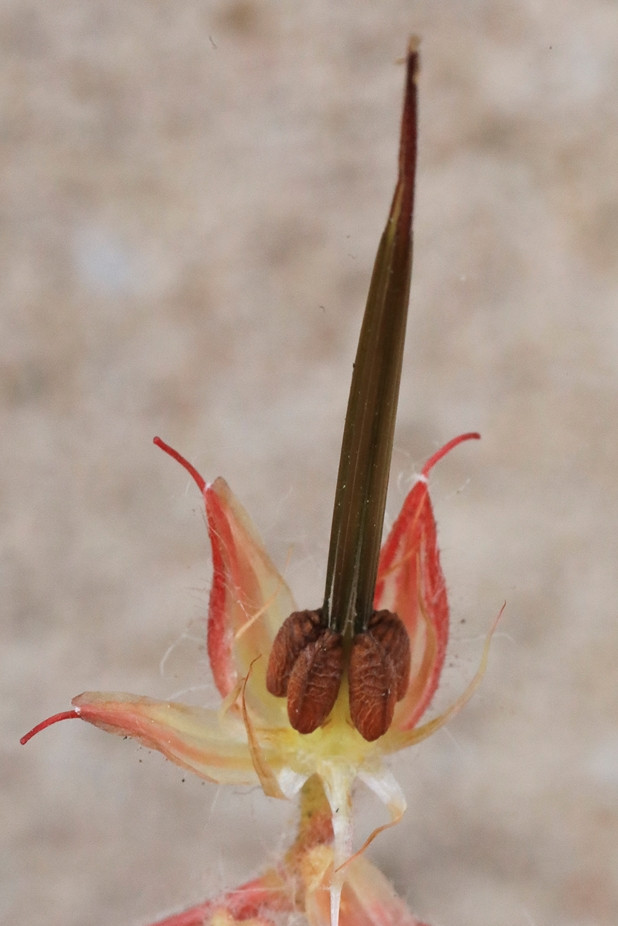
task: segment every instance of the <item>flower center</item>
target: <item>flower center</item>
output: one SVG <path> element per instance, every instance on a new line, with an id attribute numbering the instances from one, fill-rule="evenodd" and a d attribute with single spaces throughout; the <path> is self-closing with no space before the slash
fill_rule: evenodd
<path id="1" fill-rule="evenodd" d="M 343 675 L 347 668 L 350 715 L 353 724 L 366 741 L 372 741 L 386 733 L 392 721 L 396 702 L 403 697 L 408 687 L 410 667 L 410 646 L 407 631 L 398 616 L 386 610 L 373 612 L 365 630 L 355 633 L 349 646 L 342 633 L 330 629 L 325 621 L 322 609 L 294 612 L 283 623 L 274 640 L 269 659 L 266 680 L 268 691 L 277 697 L 287 697 L 289 719 L 292 727 L 302 734 L 311 733 L 326 721 L 337 699 Z"/>

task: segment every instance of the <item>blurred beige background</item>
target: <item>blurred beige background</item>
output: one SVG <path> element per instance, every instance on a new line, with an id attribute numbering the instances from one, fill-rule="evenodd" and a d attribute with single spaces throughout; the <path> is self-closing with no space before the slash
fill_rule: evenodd
<path id="1" fill-rule="evenodd" d="M 57 725 L 22 749 L 18 736 L 86 688 L 122 690 L 214 702 L 202 640 L 210 570 L 200 499 L 184 473 L 150 444 L 157 432 L 183 451 L 210 479 L 221 472 L 247 506 L 304 608 L 320 601 L 339 445 L 353 355 L 372 262 L 393 189 L 403 72 L 396 64 L 412 31 L 422 34 L 421 132 L 414 281 L 389 513 L 392 520 L 416 467 L 454 433 L 479 428 L 484 440 L 458 448 L 435 472 L 432 483 L 453 610 L 453 640 L 439 705 L 454 697 L 474 671 L 485 630 L 506 598 L 507 608 L 481 691 L 456 722 L 396 763 L 410 804 L 404 823 L 378 840 L 370 852 L 431 926 L 614 926 L 618 920 L 618 627 L 616 602 L 618 269 L 618 4 L 613 0 L 470 0 L 366 3 L 151 0 L 2 0 L 0 4 L 2 399 L 2 745 L 0 921 L 31 926 L 139 926 L 247 878 L 284 843 L 294 811 L 253 791 L 228 791 L 193 780 L 159 756 L 80 724 Z M 360 794 L 361 827 L 382 819 L 373 802 Z"/>

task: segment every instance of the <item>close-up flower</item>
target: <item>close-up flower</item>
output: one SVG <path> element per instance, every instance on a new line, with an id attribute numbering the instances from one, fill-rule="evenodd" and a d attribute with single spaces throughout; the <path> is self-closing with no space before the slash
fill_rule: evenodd
<path id="1" fill-rule="evenodd" d="M 190 912 L 165 922 L 177 926 L 238 918 L 262 923 L 265 909 L 276 910 L 275 894 L 292 910 L 302 908 L 312 924 L 337 923 L 341 907 L 341 924 L 417 922 L 391 913 L 383 878 L 360 854 L 376 833 L 400 819 L 406 807 L 402 791 L 385 760 L 392 754 L 422 740 L 444 724 L 469 698 L 481 678 L 488 651 L 470 685 L 447 711 L 420 725 L 438 687 L 448 642 L 449 610 L 428 483 L 432 468 L 452 447 L 480 435 L 469 432 L 454 438 L 426 461 L 384 543 L 380 547 L 400 379 L 412 260 L 412 226 L 417 138 L 417 42 L 409 47 L 397 184 L 387 224 L 378 250 L 354 370 L 343 440 L 323 602 L 298 612 L 286 582 L 268 556 L 248 516 L 221 477 L 208 484 L 193 466 L 159 437 L 154 442 L 189 471 L 203 497 L 212 553 L 213 572 L 206 637 L 210 666 L 222 703 L 213 709 L 123 693 L 84 692 L 73 699 L 73 707 L 38 724 L 21 742 L 59 720 L 79 718 L 109 732 L 134 738 L 207 781 L 233 785 L 260 784 L 267 797 L 312 800 L 324 820 L 320 838 L 306 837 L 307 823 L 282 866 L 242 889 L 254 899 L 239 914 L 230 898 L 191 917 Z M 352 799 L 355 782 L 363 783 L 386 805 L 389 820 L 358 847 L 353 842 Z M 374 901 L 381 913 L 374 915 L 368 909 Z M 266 891 L 268 904 L 258 900 Z"/>

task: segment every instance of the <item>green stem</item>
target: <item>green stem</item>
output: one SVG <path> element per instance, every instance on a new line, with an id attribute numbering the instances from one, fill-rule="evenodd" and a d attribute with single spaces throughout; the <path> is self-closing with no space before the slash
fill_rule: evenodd
<path id="1" fill-rule="evenodd" d="M 330 628 L 341 632 L 356 633 L 366 629 L 372 611 L 390 468 L 404 344 L 412 262 L 412 228 L 417 140 L 417 100 L 418 42 L 412 38 L 408 49 L 406 85 L 401 129 L 398 179 L 387 223 L 378 248 L 355 361 L 343 437 L 331 532 L 324 604 L 324 613 Z"/>

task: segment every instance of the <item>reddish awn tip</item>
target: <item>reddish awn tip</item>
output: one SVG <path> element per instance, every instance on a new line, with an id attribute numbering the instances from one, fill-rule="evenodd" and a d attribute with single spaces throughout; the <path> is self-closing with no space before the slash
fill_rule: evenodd
<path id="1" fill-rule="evenodd" d="M 81 714 L 77 708 L 73 708 L 73 709 L 56 714 L 39 723 L 27 733 L 20 738 L 20 743 L 24 745 L 35 735 L 44 729 L 58 722 L 65 720 L 79 718 Z"/>
<path id="2" fill-rule="evenodd" d="M 423 477 L 427 477 L 434 466 L 457 445 L 467 440 L 474 439 L 480 439 L 481 435 L 477 432 L 468 432 L 454 438 L 448 442 L 426 461 L 421 474 Z"/>
<path id="3" fill-rule="evenodd" d="M 194 480 L 202 493 L 206 490 L 206 482 L 194 466 L 175 450 L 161 439 L 157 436 L 153 438 L 153 443 L 178 462 L 187 470 Z"/>

